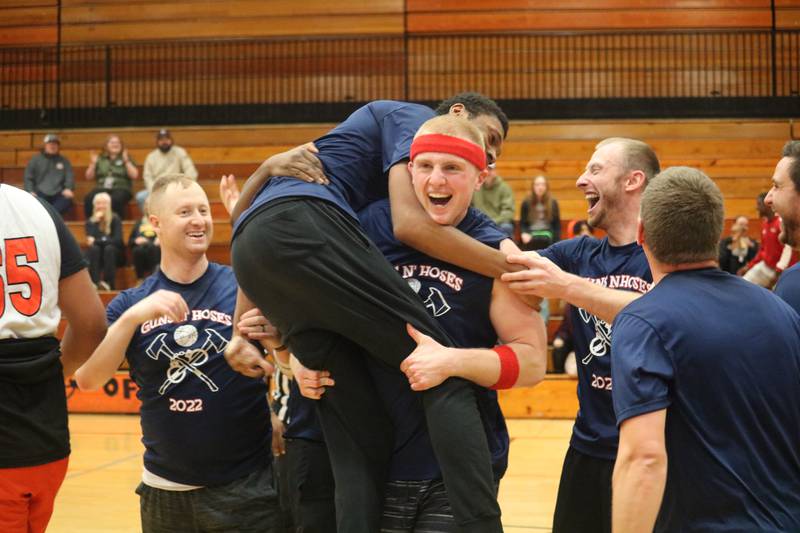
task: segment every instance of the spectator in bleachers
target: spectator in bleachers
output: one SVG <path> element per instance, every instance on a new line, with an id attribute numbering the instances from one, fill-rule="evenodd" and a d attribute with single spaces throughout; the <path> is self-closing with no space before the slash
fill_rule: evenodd
<path id="1" fill-rule="evenodd" d="M 60 140 L 57 135 L 52 133 L 45 135 L 41 152 L 33 156 L 27 164 L 24 174 L 24 187 L 26 191 L 48 202 L 63 216 L 72 206 L 72 200 L 74 196 L 74 180 L 72 167 L 69 160 L 60 153 Z"/>
<path id="2" fill-rule="evenodd" d="M 132 180 L 139 178 L 139 172 L 118 135 L 109 135 L 100 155 L 91 152 L 91 160 L 85 174 L 86 180 L 96 180 L 96 187 L 84 198 L 84 210 L 87 218 L 91 216 L 94 196 L 101 192 L 105 192 L 111 197 L 112 209 L 121 219 L 125 219 L 126 211 L 125 207 L 132 197 Z"/>
<path id="3" fill-rule="evenodd" d="M 142 217 L 137 221 L 130 234 L 128 242 L 137 279 L 139 282 L 153 273 L 160 260 L 160 243 L 153 226 L 149 220 L 147 205 L 148 201 L 145 201 Z"/>
<path id="4" fill-rule="evenodd" d="M 86 252 L 91 279 L 100 290 L 114 290 L 115 284 L 116 268 L 123 264 L 123 249 L 122 224 L 118 215 L 111 210 L 112 200 L 108 193 L 101 192 L 93 196 L 93 211 L 91 215 L 86 221 L 86 241 L 88 248 Z"/>
<path id="5" fill-rule="evenodd" d="M 741 272 L 746 280 L 764 287 L 771 287 L 778 275 L 777 264 L 781 257 L 784 245 L 779 241 L 780 227 L 780 218 L 776 217 L 772 209 L 765 204 L 766 193 L 761 193 L 757 199 L 757 208 L 761 221 L 761 238 L 760 249 L 753 259 L 747 264 L 745 272 Z"/>
<path id="6" fill-rule="evenodd" d="M 583 236 L 594 237 L 594 229 L 590 226 L 586 220 L 573 220 L 568 223 L 567 230 L 567 239 Z"/>
<path id="7" fill-rule="evenodd" d="M 540 175 L 533 180 L 531 194 L 521 203 L 520 224 L 522 248 L 528 250 L 543 249 L 560 240 L 561 236 L 559 205 L 557 201 L 551 197 L 547 178 Z"/>
<path id="8" fill-rule="evenodd" d="M 144 212 L 144 203 L 148 196 L 156 179 L 163 176 L 173 174 L 181 174 L 193 180 L 197 180 L 198 173 L 192 160 L 184 148 L 175 145 L 170 132 L 166 129 L 160 129 L 156 135 L 156 149 L 149 153 L 145 159 L 143 177 L 145 188 L 136 194 L 136 200 L 139 206 L 140 212 Z"/>
<path id="9" fill-rule="evenodd" d="M 511 188 L 496 172 L 495 164 L 493 163 L 488 166 L 489 173 L 480 189 L 473 194 L 472 205 L 489 216 L 509 237 L 513 236 L 514 230 L 513 218 L 515 213 L 513 192 Z"/>
<path id="10" fill-rule="evenodd" d="M 565 363 L 569 354 L 574 352 L 572 316 L 571 304 L 564 302 L 562 313 L 562 321 L 554 336 L 552 354 L 553 368 L 553 372 L 560 374 L 565 373 Z"/>
<path id="11" fill-rule="evenodd" d="M 721 240 L 719 247 L 718 258 L 721 270 L 737 275 L 746 269 L 746 265 L 754 258 L 758 250 L 758 244 L 751 240 L 748 236 L 748 231 L 749 221 L 747 217 L 741 215 L 736 217 L 731 229 L 731 235 Z"/>

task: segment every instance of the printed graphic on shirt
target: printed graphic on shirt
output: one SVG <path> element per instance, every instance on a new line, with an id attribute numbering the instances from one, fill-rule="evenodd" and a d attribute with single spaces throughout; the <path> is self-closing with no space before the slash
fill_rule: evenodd
<path id="1" fill-rule="evenodd" d="M 589 342 L 589 350 L 581 359 L 582 365 L 587 365 L 596 357 L 604 357 L 610 353 L 612 325 L 591 314 L 583 308 L 579 308 L 578 313 L 584 323 L 594 325 L 595 337 Z M 606 276 L 599 278 L 589 278 L 592 282 L 608 288 L 628 290 L 645 294 L 653 285 L 640 277 L 624 274 Z"/>
<path id="2" fill-rule="evenodd" d="M 419 294 L 422 287 L 422 282 L 416 277 L 436 280 L 441 282 L 456 292 L 460 292 L 463 286 L 464 282 L 463 278 L 448 270 L 436 266 L 411 264 L 407 265 L 397 266 L 396 269 L 407 281 L 412 290 L 423 298 L 423 303 L 433 317 L 441 317 L 452 309 L 440 289 L 435 287 L 427 287 L 427 294 Z"/>
<path id="3" fill-rule="evenodd" d="M 210 353 L 223 353 L 229 341 L 213 329 L 204 328 L 205 335 L 200 347 L 190 348 L 198 343 L 199 334 L 195 326 L 189 324 L 177 327 L 170 340 L 167 332 L 158 334 L 146 349 L 146 354 L 152 359 L 156 361 L 163 357 L 169 361 L 165 379 L 158 391 L 161 396 L 173 385 L 181 383 L 191 374 L 208 386 L 212 392 L 217 392 L 220 388 L 200 368 L 208 361 Z"/>

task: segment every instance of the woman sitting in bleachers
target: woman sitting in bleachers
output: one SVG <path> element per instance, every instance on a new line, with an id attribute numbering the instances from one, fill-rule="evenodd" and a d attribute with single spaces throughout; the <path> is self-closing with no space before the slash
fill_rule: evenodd
<path id="1" fill-rule="evenodd" d="M 547 178 L 540 175 L 533 180 L 531 194 L 522 201 L 520 215 L 521 244 L 524 250 L 532 250 L 543 249 L 560 240 L 561 236 L 561 227 L 559 207 L 558 203 L 550 194 Z"/>
<path id="2" fill-rule="evenodd" d="M 119 216 L 111 210 L 111 196 L 103 191 L 93 196 L 93 210 L 90 217 L 85 221 L 87 246 L 86 255 L 89 265 L 89 272 L 93 283 L 101 290 L 113 290 L 115 286 L 116 269 L 124 263 L 122 231 L 122 224 Z"/>
<path id="3" fill-rule="evenodd" d="M 126 218 L 126 207 L 132 196 L 132 180 L 139 178 L 139 172 L 118 135 L 109 135 L 100 156 L 93 151 L 90 156 L 90 163 L 86 170 L 85 179 L 90 180 L 96 180 L 96 187 L 84 197 L 84 205 L 86 217 L 91 216 L 94 196 L 100 192 L 104 192 L 110 195 L 113 211 L 122 219 Z"/>
<path id="4" fill-rule="evenodd" d="M 153 273 L 160 262 L 160 250 L 159 241 L 152 225 L 149 220 L 147 210 L 147 200 L 144 203 L 144 214 L 136 223 L 131 232 L 128 242 L 135 271 L 137 280 L 139 282 Z"/>

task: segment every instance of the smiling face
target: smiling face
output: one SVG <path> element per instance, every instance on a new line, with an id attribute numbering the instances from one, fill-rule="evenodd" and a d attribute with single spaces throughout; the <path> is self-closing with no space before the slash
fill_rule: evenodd
<path id="1" fill-rule="evenodd" d="M 110 196 L 106 193 L 101 193 L 94 196 L 92 203 L 93 203 L 93 212 L 98 216 L 104 213 L 111 211 L 111 200 Z"/>
<path id="2" fill-rule="evenodd" d="M 120 138 L 116 136 L 110 136 L 106 144 L 106 150 L 110 156 L 115 156 L 122 152 L 122 144 Z"/>
<path id="3" fill-rule="evenodd" d="M 213 223 L 208 199 L 203 189 L 192 181 L 185 188 L 183 183 L 171 183 L 152 199 L 150 207 L 152 212 L 150 220 L 154 227 L 161 243 L 162 252 L 166 254 L 172 253 L 180 256 L 204 254 L 210 245 L 213 234 Z"/>
<path id="4" fill-rule="evenodd" d="M 765 199 L 765 204 L 781 217 L 782 223 L 782 230 L 780 236 L 781 241 L 796 248 L 800 245 L 800 194 L 796 188 L 790 176 L 790 168 L 794 158 L 784 157 L 777 164 L 772 180 L 773 185 Z"/>
<path id="5" fill-rule="evenodd" d="M 434 221 L 441 225 L 457 225 L 464 218 L 470 205 L 474 191 L 480 188 L 486 176 L 486 171 L 481 171 L 468 161 L 458 156 L 446 153 L 426 152 L 417 155 L 413 162 L 409 163 L 413 186 L 419 202 Z"/>
<path id="6" fill-rule="evenodd" d="M 624 166 L 623 145 L 616 143 L 603 145 L 595 151 L 584 172 L 577 180 L 576 185 L 584 194 L 589 206 L 588 212 L 588 221 L 591 226 L 596 228 L 607 229 L 609 222 L 621 205 L 624 192 L 624 178 L 627 173 Z"/>

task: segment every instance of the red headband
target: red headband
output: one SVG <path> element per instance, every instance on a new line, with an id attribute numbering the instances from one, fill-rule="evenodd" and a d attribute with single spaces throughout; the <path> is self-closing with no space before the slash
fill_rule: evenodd
<path id="1" fill-rule="evenodd" d="M 431 152 L 446 153 L 458 156 L 468 161 L 480 170 L 486 169 L 486 154 L 483 148 L 474 143 L 454 136 L 439 134 L 427 134 L 419 136 L 413 140 L 410 151 L 410 156 L 412 163 L 417 155 L 421 153 Z"/>

